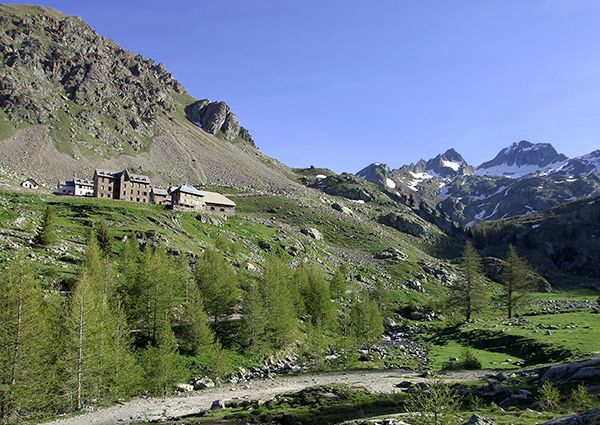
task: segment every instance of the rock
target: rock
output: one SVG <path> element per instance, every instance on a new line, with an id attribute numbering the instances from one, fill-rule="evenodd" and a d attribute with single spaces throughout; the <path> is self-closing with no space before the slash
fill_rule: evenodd
<path id="1" fill-rule="evenodd" d="M 381 252 L 373 254 L 375 259 L 380 259 L 398 261 L 402 261 L 406 260 L 407 256 L 402 252 L 399 250 L 395 248 L 391 247 Z"/>
<path id="2" fill-rule="evenodd" d="M 556 365 L 549 367 L 541 372 L 539 381 L 551 380 L 558 385 L 576 385 L 580 383 L 585 383 L 590 385 L 600 381 L 600 357 L 595 357 L 591 359 Z"/>
<path id="3" fill-rule="evenodd" d="M 197 101 L 186 107 L 186 114 L 188 119 L 208 133 L 215 135 L 221 134 L 224 139 L 230 141 L 234 141 L 240 139 L 254 146 L 254 142 L 247 130 L 241 127 L 236 117 L 231 111 L 228 105 L 223 102 L 212 102 L 207 99 Z"/>
<path id="4" fill-rule="evenodd" d="M 379 218 L 380 223 L 391 227 L 401 232 L 409 234 L 413 236 L 420 237 L 425 233 L 425 228 L 413 218 L 403 214 L 395 213 L 389 213 Z"/>
<path id="5" fill-rule="evenodd" d="M 193 387 L 194 390 L 199 390 L 207 388 L 211 388 L 215 387 L 215 384 L 213 380 L 207 377 L 204 377 L 200 379 L 195 381 Z"/>
<path id="6" fill-rule="evenodd" d="M 249 262 L 246 265 L 246 270 L 253 272 L 259 271 L 258 270 L 258 268 L 253 264 Z"/>
<path id="7" fill-rule="evenodd" d="M 480 416 L 476 414 L 475 414 L 473 415 L 472 415 L 468 422 L 465 423 L 465 425 L 496 425 L 496 424 L 493 420 L 486 417 Z"/>
<path id="8" fill-rule="evenodd" d="M 591 409 L 584 412 L 572 415 L 567 416 L 546 422 L 541 425 L 597 425 L 600 421 L 600 407 L 595 407 Z"/>
<path id="9" fill-rule="evenodd" d="M 271 251 L 272 253 L 272 247 L 268 242 L 264 241 L 260 241 L 258 244 L 259 247 L 265 251 L 270 253 Z"/>
<path id="10" fill-rule="evenodd" d="M 322 235 L 320 231 L 314 228 L 303 228 L 299 231 L 304 234 L 316 240 L 320 240 L 322 239 Z"/>
<path id="11" fill-rule="evenodd" d="M 333 203 L 331 206 L 333 209 L 348 215 L 352 216 L 353 215 L 353 211 L 349 208 L 345 206 L 338 203 Z"/>
<path id="12" fill-rule="evenodd" d="M 225 405 L 223 401 L 221 400 L 214 400 L 211 405 L 210 409 L 211 411 L 224 409 L 225 407 Z"/>
<path id="13" fill-rule="evenodd" d="M 194 386 L 189 384 L 177 384 L 176 387 L 177 391 L 182 392 L 189 392 L 194 391 Z"/>

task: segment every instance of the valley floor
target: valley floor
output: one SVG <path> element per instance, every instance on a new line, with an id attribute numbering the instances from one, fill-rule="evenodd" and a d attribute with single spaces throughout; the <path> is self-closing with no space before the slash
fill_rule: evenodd
<path id="1" fill-rule="evenodd" d="M 49 425 L 99 425 L 128 424 L 178 418 L 200 413 L 209 409 L 214 400 L 230 401 L 235 399 L 252 401 L 271 399 L 280 394 L 298 391 L 315 385 L 340 384 L 363 387 L 373 392 L 392 393 L 401 391 L 394 386 L 402 381 L 421 382 L 429 380 L 417 374 L 400 370 L 355 371 L 289 376 L 265 380 L 259 380 L 207 389 L 181 396 L 162 398 L 136 399 L 123 404 L 77 416 L 55 420 Z M 467 371 L 463 372 L 455 372 L 443 375 L 444 382 L 452 383 L 477 380 L 490 373 L 490 371 Z"/>

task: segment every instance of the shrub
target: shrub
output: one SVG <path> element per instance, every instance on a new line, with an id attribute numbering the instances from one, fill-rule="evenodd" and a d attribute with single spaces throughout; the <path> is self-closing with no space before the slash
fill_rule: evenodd
<path id="1" fill-rule="evenodd" d="M 447 385 L 439 380 L 435 380 L 426 388 L 419 387 L 407 397 L 406 406 L 407 411 L 412 413 L 410 423 L 414 425 L 456 425 L 461 423 L 459 412 L 462 401 L 461 396 L 454 391 Z"/>
<path id="2" fill-rule="evenodd" d="M 463 357 L 462 364 L 463 368 L 469 370 L 479 370 L 483 367 L 481 363 L 470 350 L 466 349 L 463 353 Z"/>
<path id="3" fill-rule="evenodd" d="M 560 403 L 560 392 L 552 382 L 547 379 L 541 386 L 539 391 L 538 398 L 541 407 L 545 410 L 551 411 L 557 409 Z"/>
<path id="4" fill-rule="evenodd" d="M 586 410 L 592 407 L 593 403 L 592 398 L 590 394 L 586 385 L 580 383 L 576 388 L 572 390 L 570 400 L 574 408 L 581 411 Z"/>

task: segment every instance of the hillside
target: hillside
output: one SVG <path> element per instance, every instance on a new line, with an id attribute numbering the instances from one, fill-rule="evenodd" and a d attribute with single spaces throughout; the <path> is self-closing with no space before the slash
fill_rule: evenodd
<path id="1" fill-rule="evenodd" d="M 184 181 L 201 184 L 214 184 L 268 191 L 281 191 L 298 188 L 286 178 L 287 168 L 256 150 L 254 140 L 225 103 L 193 99 L 163 65 L 125 50 L 110 40 L 99 35 L 83 20 L 40 7 L 0 5 L 0 178 L 14 182 L 27 177 L 33 177 L 52 189 L 57 179 L 91 176 L 94 168 L 129 168 L 149 174 L 157 184 L 166 184 Z"/>

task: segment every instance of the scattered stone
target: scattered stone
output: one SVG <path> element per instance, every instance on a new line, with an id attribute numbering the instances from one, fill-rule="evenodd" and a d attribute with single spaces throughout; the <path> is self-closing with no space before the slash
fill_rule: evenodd
<path id="1" fill-rule="evenodd" d="M 195 381 L 193 385 L 193 389 L 196 390 L 200 390 L 208 388 L 212 388 L 216 386 L 213 380 L 207 377 L 204 377 L 200 379 Z"/>
<path id="2" fill-rule="evenodd" d="M 472 415 L 468 422 L 465 423 L 465 425 L 496 425 L 496 423 L 491 419 L 475 414 L 473 415 Z"/>
<path id="3" fill-rule="evenodd" d="M 214 400 L 211 405 L 210 409 L 211 411 L 224 409 L 225 407 L 225 405 L 223 401 L 221 400 Z"/>
<path id="4" fill-rule="evenodd" d="M 314 228 L 303 228 L 299 231 L 304 234 L 316 240 L 320 240 L 322 239 L 322 235 L 320 231 Z"/>

